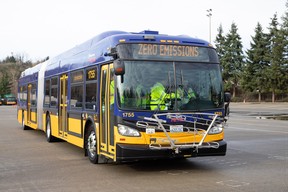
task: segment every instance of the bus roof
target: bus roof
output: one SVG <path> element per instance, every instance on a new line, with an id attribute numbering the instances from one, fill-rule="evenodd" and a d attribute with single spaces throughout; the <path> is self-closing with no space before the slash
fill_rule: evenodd
<path id="1" fill-rule="evenodd" d="M 25 69 L 22 73 L 21 72 L 20 78 L 18 83 L 21 85 L 23 83 L 35 81 L 37 80 L 39 74 L 38 74 L 40 70 L 43 70 L 44 71 L 48 63 L 48 61 L 44 61 L 44 62 L 38 64 L 30 68 Z"/>
<path id="2" fill-rule="evenodd" d="M 113 59 L 109 56 L 105 56 L 109 49 L 114 47 L 120 43 L 164 43 L 171 44 L 176 43 L 180 45 L 189 45 L 206 46 L 210 46 L 209 42 L 197 38 L 193 38 L 186 35 L 171 36 L 169 35 L 161 34 L 157 31 L 146 30 L 141 32 L 136 33 L 132 32 L 116 31 L 109 31 L 102 33 L 75 47 L 47 61 L 45 76 L 52 76 L 61 73 L 76 69 L 88 66 L 93 63 L 103 62 L 108 61 Z M 28 76 L 38 72 L 43 64 L 41 63 L 37 65 L 22 72 L 21 77 Z"/>

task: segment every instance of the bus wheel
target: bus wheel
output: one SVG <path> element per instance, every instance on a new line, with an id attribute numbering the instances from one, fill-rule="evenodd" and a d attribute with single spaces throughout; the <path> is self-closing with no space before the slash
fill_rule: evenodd
<path id="1" fill-rule="evenodd" d="M 27 130 L 28 129 L 26 125 L 25 125 L 24 112 L 22 112 L 22 128 L 23 130 Z"/>
<path id="2" fill-rule="evenodd" d="M 88 129 L 87 133 L 85 137 L 86 143 L 86 149 L 89 159 L 91 163 L 96 164 L 98 163 L 97 146 L 97 143 L 95 131 L 92 125 L 90 125 L 90 127 Z"/>
<path id="3" fill-rule="evenodd" d="M 46 121 L 46 138 L 48 142 L 54 142 L 55 141 L 55 137 L 53 136 L 52 135 L 51 127 L 50 118 L 51 117 L 47 116 Z"/>

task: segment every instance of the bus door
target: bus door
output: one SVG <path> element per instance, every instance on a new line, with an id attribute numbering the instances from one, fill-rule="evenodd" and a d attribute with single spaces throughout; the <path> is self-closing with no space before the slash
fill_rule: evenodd
<path id="1" fill-rule="evenodd" d="M 32 85 L 30 84 L 28 85 L 27 96 L 27 123 L 29 123 L 30 125 L 31 119 L 31 99 Z"/>
<path id="2" fill-rule="evenodd" d="M 67 96 L 68 82 L 68 78 L 67 74 L 65 74 L 60 77 L 60 86 L 59 111 L 58 121 L 59 125 L 59 136 L 62 137 L 66 138 L 67 136 Z"/>
<path id="3" fill-rule="evenodd" d="M 111 157 L 114 157 L 115 152 L 114 141 L 114 90 L 113 69 L 113 64 L 108 64 L 110 65 L 106 65 L 102 66 L 101 71 L 101 83 L 100 94 L 101 96 L 100 101 L 101 105 L 100 110 L 100 127 L 99 131 L 100 141 L 100 153 L 105 154 Z"/>

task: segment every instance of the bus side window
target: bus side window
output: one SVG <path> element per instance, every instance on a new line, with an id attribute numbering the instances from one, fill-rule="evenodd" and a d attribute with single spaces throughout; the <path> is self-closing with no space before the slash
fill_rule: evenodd
<path id="1" fill-rule="evenodd" d="M 31 98 L 30 100 L 31 102 L 31 106 L 37 106 L 37 102 L 36 97 L 37 97 L 36 92 L 37 92 L 36 89 L 36 84 L 32 84 L 31 96 L 30 94 Z"/>
<path id="2" fill-rule="evenodd" d="M 49 106 L 50 100 L 50 79 L 46 79 L 45 81 L 45 85 L 44 100 L 44 104 L 45 106 Z"/>
<path id="3" fill-rule="evenodd" d="M 58 93 L 58 77 L 55 77 L 51 79 L 51 91 L 50 102 L 50 106 L 52 107 L 56 107 L 58 104 L 58 95 L 57 97 Z"/>
<path id="4" fill-rule="evenodd" d="M 23 86 L 22 95 L 23 93 L 22 98 L 22 102 L 26 102 L 27 100 L 27 85 L 25 85 Z"/>
<path id="5" fill-rule="evenodd" d="M 70 106 L 75 109 L 79 109 L 78 110 L 82 109 L 83 105 L 83 80 L 84 74 L 83 70 L 78 70 L 71 73 L 71 92 L 70 97 L 71 95 L 70 102 Z"/>
<path id="6" fill-rule="evenodd" d="M 76 108 L 82 108 L 83 102 L 83 85 L 71 85 L 71 98 L 70 103 L 71 107 Z"/>
<path id="7" fill-rule="evenodd" d="M 22 93 L 23 87 L 18 85 L 18 93 L 17 98 L 18 96 L 18 101 L 22 101 Z M 0 102 L 1 104 L 1 100 Z"/>
<path id="8" fill-rule="evenodd" d="M 86 109 L 95 109 L 96 105 L 96 89 L 97 85 L 95 81 L 94 83 L 90 83 L 88 84 L 87 82 L 86 87 L 86 91 L 85 106 Z"/>

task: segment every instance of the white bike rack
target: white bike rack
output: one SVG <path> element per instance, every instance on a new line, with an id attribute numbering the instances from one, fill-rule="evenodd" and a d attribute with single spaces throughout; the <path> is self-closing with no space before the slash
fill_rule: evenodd
<path id="1" fill-rule="evenodd" d="M 224 122 L 217 114 L 203 113 L 163 113 L 159 114 L 154 114 L 153 117 L 144 117 L 144 121 L 138 121 L 136 125 L 141 128 L 146 128 L 146 134 L 150 130 L 161 131 L 165 134 L 166 138 L 161 138 L 153 137 L 149 140 L 151 141 L 149 145 L 150 149 L 160 150 L 163 149 L 171 149 L 175 151 L 175 153 L 179 153 L 180 150 L 190 148 L 195 150 L 198 152 L 198 148 L 213 148 L 217 149 L 219 146 L 219 142 L 204 142 L 205 139 L 213 126 L 218 126 Z M 176 119 L 177 122 L 181 122 L 182 125 L 188 124 L 193 126 L 183 126 L 183 134 L 198 136 L 202 137 L 200 141 L 201 142 L 197 142 L 193 139 L 187 143 L 180 143 L 176 140 L 171 138 L 171 134 L 169 134 L 170 130 L 165 128 L 176 125 L 168 124 L 164 117 L 171 119 Z M 163 145 L 159 144 L 164 142 L 169 144 Z M 207 129 L 200 128 L 201 126 L 207 127 Z M 153 135 L 153 133 L 150 134 Z"/>

